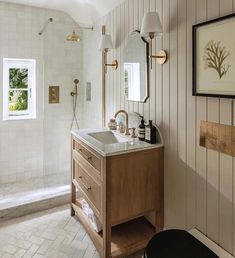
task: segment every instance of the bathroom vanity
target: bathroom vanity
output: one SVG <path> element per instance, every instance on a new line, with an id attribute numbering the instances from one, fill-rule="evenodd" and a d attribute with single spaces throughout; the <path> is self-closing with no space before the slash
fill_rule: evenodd
<path id="1" fill-rule="evenodd" d="M 163 229 L 164 210 L 164 199 L 163 148 L 162 143 L 152 145 L 105 129 L 98 130 L 80 130 L 72 133 L 71 139 L 72 143 L 72 173 L 71 216 L 76 215 L 89 234 L 102 258 L 117 257 L 124 257 L 144 248 L 155 233 Z M 102 225 L 102 230 L 100 234 L 96 232 L 80 206 L 78 195 L 85 199 Z M 154 226 L 144 217 L 150 213 L 154 214 Z"/>

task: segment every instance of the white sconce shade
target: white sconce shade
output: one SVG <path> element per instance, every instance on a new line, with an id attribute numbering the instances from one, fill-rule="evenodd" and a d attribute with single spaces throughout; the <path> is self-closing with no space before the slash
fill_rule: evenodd
<path id="1" fill-rule="evenodd" d="M 105 49 L 113 49 L 113 45 L 111 36 L 107 34 L 106 35 L 102 35 L 101 38 L 99 45 L 99 50 L 102 51 Z"/>
<path id="2" fill-rule="evenodd" d="M 150 36 L 149 35 L 150 33 L 155 35 L 157 36 L 161 36 L 163 35 L 163 31 L 159 16 L 157 12 L 147 12 L 149 13 L 145 13 L 145 14 L 142 21 L 141 31 L 141 35 L 144 37 Z"/>
<path id="3" fill-rule="evenodd" d="M 163 64 L 166 62 L 167 58 L 167 53 L 163 50 L 159 51 L 157 55 L 153 55 L 153 53 L 152 49 L 153 43 L 152 42 L 155 36 L 162 36 L 163 34 L 162 24 L 161 24 L 159 16 L 157 12 L 146 12 L 144 16 L 142 22 L 141 29 L 141 33 L 142 37 L 149 37 L 150 39 L 150 53 L 149 57 L 150 61 L 150 66 L 152 70 L 152 62 L 153 58 L 155 58 L 159 64 Z"/>
<path id="4" fill-rule="evenodd" d="M 104 53 L 104 62 L 103 64 L 105 68 L 105 72 L 107 72 L 106 66 L 107 68 L 108 66 L 113 68 L 113 70 L 117 70 L 118 66 L 118 62 L 117 60 L 113 60 L 113 62 L 108 64 L 107 62 L 106 64 L 107 58 L 107 53 L 109 49 L 113 49 L 113 44 L 111 36 L 108 34 L 103 34 L 101 37 L 98 49 Z"/>

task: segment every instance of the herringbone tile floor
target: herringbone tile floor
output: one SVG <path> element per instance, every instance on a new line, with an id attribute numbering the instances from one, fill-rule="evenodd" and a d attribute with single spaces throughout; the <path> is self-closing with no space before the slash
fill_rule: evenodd
<path id="1" fill-rule="evenodd" d="M 47 257 L 52 258 L 100 258 L 92 242 L 80 223 L 75 218 L 70 216 L 70 211 L 67 205 L 61 207 L 57 208 L 19 218 L 0 224 L 0 258 L 7 258 L 19 257 L 30 258 L 43 258 Z M 141 253 L 130 256 L 129 258 L 139 258 L 143 255 Z"/>

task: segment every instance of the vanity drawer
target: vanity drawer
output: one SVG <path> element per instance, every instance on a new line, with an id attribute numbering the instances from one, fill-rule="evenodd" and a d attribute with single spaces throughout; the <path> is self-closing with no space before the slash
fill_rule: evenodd
<path id="1" fill-rule="evenodd" d="M 76 162 L 74 162 L 74 174 L 75 180 L 78 184 L 81 189 L 83 194 L 89 203 L 90 204 L 91 202 L 91 208 L 95 209 L 94 211 L 99 214 L 96 214 L 99 216 L 101 209 L 101 185 L 88 175 L 86 171 Z"/>
<path id="2" fill-rule="evenodd" d="M 99 181 L 101 180 L 101 175 L 100 171 L 99 171 L 90 163 L 84 157 L 81 153 L 76 150 L 73 150 L 73 158 L 79 165 L 89 176 Z"/>
<path id="3" fill-rule="evenodd" d="M 79 142 L 76 140 L 74 140 L 74 149 L 85 159 L 100 173 L 101 171 L 101 158 L 97 156 L 94 152 L 91 151 Z"/>

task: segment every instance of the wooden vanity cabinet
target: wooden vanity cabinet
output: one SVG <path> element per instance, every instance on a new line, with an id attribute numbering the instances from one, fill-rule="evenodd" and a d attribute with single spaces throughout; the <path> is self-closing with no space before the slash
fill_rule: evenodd
<path id="1" fill-rule="evenodd" d="M 139 250 L 143 249 L 154 234 L 163 229 L 164 210 L 163 203 L 164 205 L 163 188 L 164 184 L 163 163 L 163 147 L 150 149 L 113 156 L 103 157 L 74 136 L 72 136 L 72 171 L 71 180 L 72 184 L 71 203 L 71 215 L 76 215 L 89 234 L 102 258 L 117 257 L 124 257 Z M 103 230 L 99 234 L 94 231 L 89 221 L 83 213 L 79 205 L 76 192 L 78 188 L 79 194 L 86 200 L 102 224 Z M 154 213 L 154 227 L 144 216 L 150 213 Z"/>

